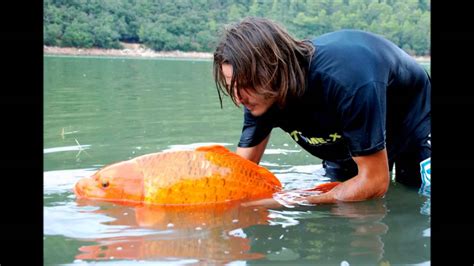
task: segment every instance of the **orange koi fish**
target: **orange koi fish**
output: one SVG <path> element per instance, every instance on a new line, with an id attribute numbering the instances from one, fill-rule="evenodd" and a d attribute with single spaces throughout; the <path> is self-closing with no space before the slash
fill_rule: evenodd
<path id="1" fill-rule="evenodd" d="M 74 191 L 78 198 L 101 200 L 131 204 L 170 205 L 212 204 L 236 201 L 245 201 L 272 197 L 272 194 L 281 190 L 282 186 L 279 180 L 267 169 L 241 157 L 222 146 L 216 145 L 202 147 L 189 151 L 162 152 L 143 155 L 132 159 L 107 166 L 93 174 L 91 178 L 83 178 L 76 183 Z"/>

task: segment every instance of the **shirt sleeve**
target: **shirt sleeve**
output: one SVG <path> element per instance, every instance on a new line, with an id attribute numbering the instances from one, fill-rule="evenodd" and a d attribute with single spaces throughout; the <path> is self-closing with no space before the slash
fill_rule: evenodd
<path id="1" fill-rule="evenodd" d="M 385 148 L 386 142 L 385 130 L 386 120 L 386 84 L 379 82 L 371 82 L 358 88 L 349 95 L 341 98 L 338 105 L 338 110 L 342 123 L 342 133 L 343 137 L 347 143 L 351 156 L 360 156 L 372 154 Z"/>
<path id="2" fill-rule="evenodd" d="M 270 133 L 273 127 L 273 123 L 272 123 L 270 118 L 272 114 L 268 114 L 268 113 L 258 117 L 253 116 L 248 109 L 244 107 L 244 120 L 242 132 L 239 143 L 238 142 L 238 147 L 253 147 L 257 145 L 267 137 Z"/>

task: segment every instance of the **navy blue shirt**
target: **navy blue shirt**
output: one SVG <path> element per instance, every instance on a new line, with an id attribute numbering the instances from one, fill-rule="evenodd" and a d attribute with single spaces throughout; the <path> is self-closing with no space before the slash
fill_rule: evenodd
<path id="1" fill-rule="evenodd" d="M 251 147 L 260 143 L 271 131 L 275 127 L 279 127 L 288 133 L 296 142 L 313 155 L 325 160 L 334 161 L 346 161 L 352 157 L 371 154 L 387 147 L 389 160 L 408 147 L 416 145 L 430 133 L 430 111 L 431 85 L 429 75 L 413 58 L 387 39 L 371 33 L 355 30 L 342 30 L 319 36 L 312 41 L 315 51 L 308 69 L 307 85 L 303 96 L 298 98 L 288 97 L 286 106 L 281 109 L 276 105 L 272 106 L 264 115 L 255 118 L 246 108 L 244 115 L 244 125 L 238 147 Z"/>

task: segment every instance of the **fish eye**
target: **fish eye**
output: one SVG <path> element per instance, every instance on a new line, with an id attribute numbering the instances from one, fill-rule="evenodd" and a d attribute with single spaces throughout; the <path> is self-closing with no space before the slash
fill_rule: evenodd
<path id="1" fill-rule="evenodd" d="M 101 185 L 102 185 L 103 188 L 107 188 L 109 186 L 109 182 L 107 180 L 103 180 Z"/>

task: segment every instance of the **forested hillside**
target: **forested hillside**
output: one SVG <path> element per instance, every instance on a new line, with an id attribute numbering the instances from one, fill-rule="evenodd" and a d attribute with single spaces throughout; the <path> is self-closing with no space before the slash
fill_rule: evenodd
<path id="1" fill-rule="evenodd" d="M 120 48 L 120 42 L 130 42 L 144 44 L 157 51 L 167 51 L 172 50 L 209 52 L 213 50 L 221 29 L 224 25 L 237 21 L 246 16 L 258 16 L 270 18 L 282 24 L 296 37 L 307 39 L 327 32 L 345 28 L 352 28 L 371 31 L 383 35 L 397 44 L 412 55 L 430 55 L 430 0 L 235 0 L 231 1 L 217 0 L 44 0 L 44 44 L 48 46 L 79 47 Z"/>

